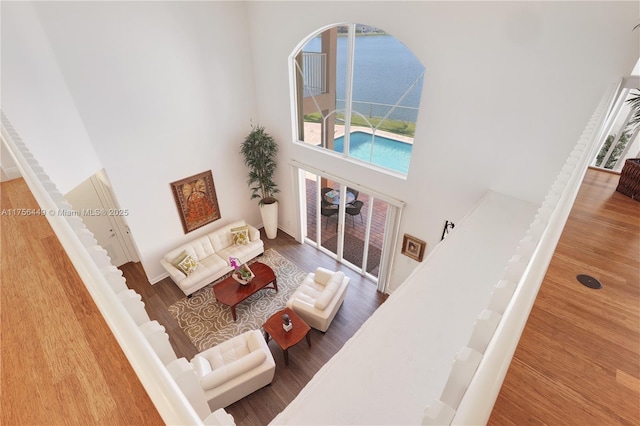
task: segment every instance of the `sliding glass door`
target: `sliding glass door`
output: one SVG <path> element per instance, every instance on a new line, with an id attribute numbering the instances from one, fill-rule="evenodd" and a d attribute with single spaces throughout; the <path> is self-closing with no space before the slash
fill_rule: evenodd
<path id="1" fill-rule="evenodd" d="M 316 247 L 374 281 L 378 282 L 385 258 L 383 254 L 388 223 L 388 212 L 395 207 L 360 188 L 348 184 L 337 179 L 306 171 L 301 171 L 301 209 L 303 224 L 304 241 Z"/>

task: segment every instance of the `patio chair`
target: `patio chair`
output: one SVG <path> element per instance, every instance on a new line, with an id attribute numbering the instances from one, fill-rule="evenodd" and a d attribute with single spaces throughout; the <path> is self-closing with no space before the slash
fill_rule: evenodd
<path id="1" fill-rule="evenodd" d="M 351 192 L 354 196 L 354 201 L 357 200 L 359 193 L 359 191 L 352 188 L 347 187 L 347 192 Z"/>
<path id="2" fill-rule="evenodd" d="M 362 201 L 357 200 L 352 203 L 346 206 L 346 214 L 350 215 L 352 217 L 353 223 L 354 228 L 355 226 L 355 216 L 360 216 L 362 224 L 364 222 L 361 214 L 361 210 L 364 204 Z"/>
<path id="3" fill-rule="evenodd" d="M 333 205 L 329 203 L 328 202 L 325 206 L 323 202 L 323 206 L 321 206 L 321 215 L 327 217 L 325 225 L 325 229 L 327 228 L 330 217 L 338 214 L 338 207 L 337 205 Z"/>

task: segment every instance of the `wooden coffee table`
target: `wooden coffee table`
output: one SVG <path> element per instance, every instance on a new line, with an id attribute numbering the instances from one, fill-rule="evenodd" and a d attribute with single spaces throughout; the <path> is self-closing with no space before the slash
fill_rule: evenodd
<path id="1" fill-rule="evenodd" d="M 270 336 L 282 348 L 284 355 L 285 365 L 288 365 L 288 349 L 301 341 L 305 336 L 307 341 L 308 346 L 311 347 L 311 341 L 309 332 L 311 328 L 290 308 L 285 309 L 275 313 L 269 318 L 263 326 L 265 333 L 265 338 L 268 344 Z M 293 326 L 288 332 L 283 329 L 283 324 L 282 315 L 287 313 Z"/>
<path id="2" fill-rule="evenodd" d="M 255 262 L 249 266 L 255 276 L 249 284 L 245 285 L 241 285 L 231 276 L 213 287 L 214 294 L 218 302 L 230 307 L 234 322 L 237 318 L 236 313 L 236 306 L 246 299 L 260 290 L 266 288 L 272 288 L 278 291 L 277 284 L 277 279 L 273 270 L 267 265 L 259 262 Z M 271 283 L 273 287 L 266 287 Z"/>

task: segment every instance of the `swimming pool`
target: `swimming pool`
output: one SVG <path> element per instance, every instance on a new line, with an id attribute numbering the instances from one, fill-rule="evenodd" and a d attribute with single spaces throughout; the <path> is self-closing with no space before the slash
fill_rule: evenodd
<path id="1" fill-rule="evenodd" d="M 412 144 L 381 136 L 376 135 L 374 140 L 373 153 L 371 147 L 373 134 L 357 131 L 350 134 L 349 156 L 389 169 L 405 174 L 409 173 L 408 172 L 412 148 Z M 334 151 L 344 153 L 344 137 L 335 138 L 334 145 Z"/>

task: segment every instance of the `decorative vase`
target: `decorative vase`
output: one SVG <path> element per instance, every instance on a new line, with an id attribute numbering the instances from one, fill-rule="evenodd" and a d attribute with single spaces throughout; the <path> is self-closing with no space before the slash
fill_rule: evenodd
<path id="1" fill-rule="evenodd" d="M 278 218 L 278 201 L 270 204 L 260 204 L 260 210 L 263 224 L 267 238 L 272 239 L 276 238 L 277 234 Z"/>
<path id="2" fill-rule="evenodd" d="M 232 274 L 232 278 L 242 285 L 246 285 L 250 283 L 255 276 L 254 274 L 246 264 L 243 264 L 240 269 L 244 270 L 249 272 L 249 276 L 247 276 L 243 277 L 239 271 L 239 270 L 234 271 Z"/>

